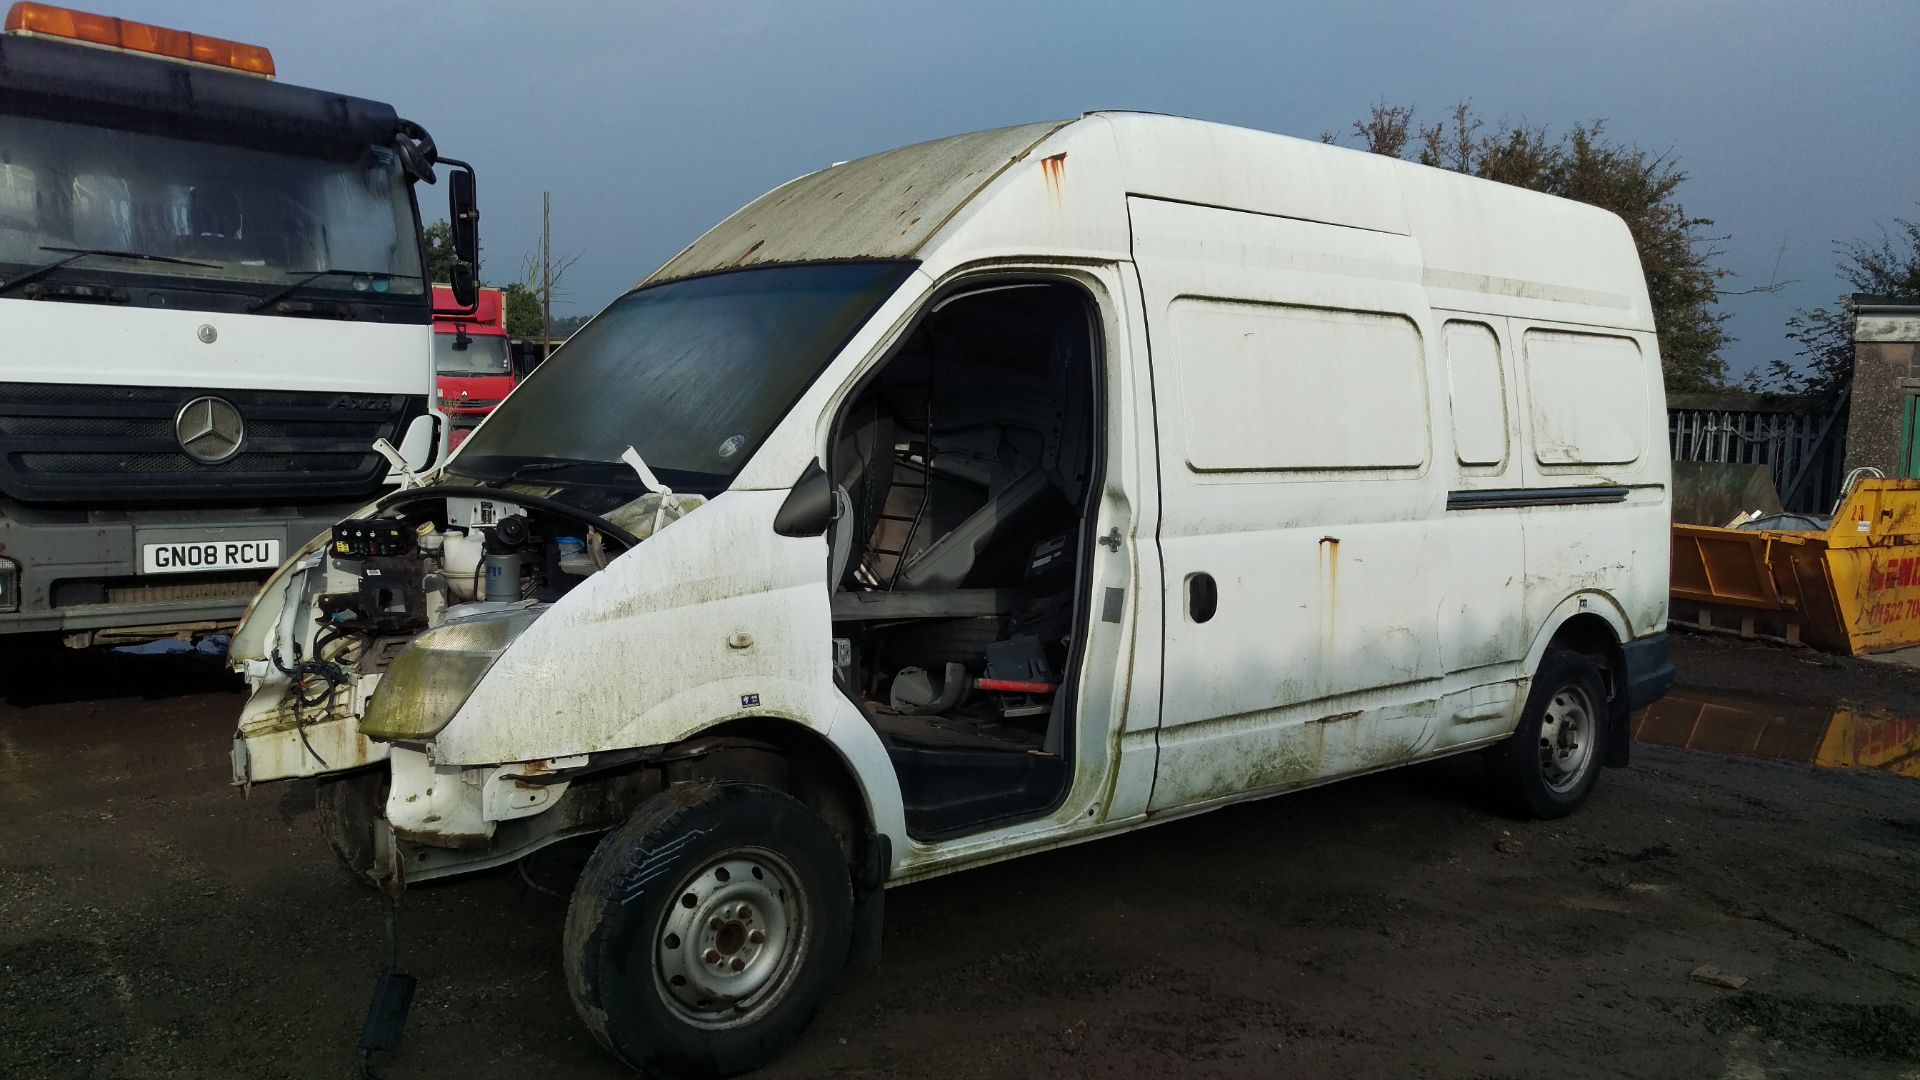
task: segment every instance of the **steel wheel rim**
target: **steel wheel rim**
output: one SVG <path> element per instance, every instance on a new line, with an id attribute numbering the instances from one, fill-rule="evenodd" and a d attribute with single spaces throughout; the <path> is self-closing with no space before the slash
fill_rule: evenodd
<path id="1" fill-rule="evenodd" d="M 732 849 L 708 860 L 698 871 L 685 877 L 675 890 L 653 940 L 653 974 L 661 997 L 686 1023 L 709 1029 L 722 1029 L 753 1023 L 782 1000 L 797 974 L 811 933 L 811 913 L 792 864 L 779 854 L 761 847 Z"/>
<path id="2" fill-rule="evenodd" d="M 1590 766 L 1597 734 L 1596 712 L 1592 700 L 1584 689 L 1576 685 L 1567 685 L 1556 690 L 1543 713 L 1539 733 L 1539 759 L 1543 779 L 1550 789 L 1564 793 L 1578 785 Z"/>

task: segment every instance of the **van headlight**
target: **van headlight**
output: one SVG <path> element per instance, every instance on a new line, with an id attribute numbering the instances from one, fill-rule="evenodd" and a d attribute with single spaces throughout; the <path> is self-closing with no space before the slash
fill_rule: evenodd
<path id="1" fill-rule="evenodd" d="M 449 623 L 421 634 L 393 661 L 374 692 L 358 728 L 362 735 L 392 740 L 430 739 L 447 725 L 489 669 L 519 634 L 539 616 L 540 612 L 518 609 L 485 614 Z"/>

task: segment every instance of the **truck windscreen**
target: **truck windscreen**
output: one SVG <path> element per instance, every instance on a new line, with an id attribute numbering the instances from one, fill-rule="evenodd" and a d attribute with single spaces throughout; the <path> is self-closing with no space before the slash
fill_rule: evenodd
<path id="1" fill-rule="evenodd" d="M 511 371 L 508 339 L 504 337 L 435 333 L 434 338 L 434 355 L 437 374 L 457 376 L 504 375 Z"/>
<path id="2" fill-rule="evenodd" d="M 10 280 L 81 251 L 90 253 L 42 277 L 45 282 L 72 277 L 93 281 L 129 275 L 146 284 L 161 278 L 180 287 L 264 297 L 312 275 L 297 291 L 344 299 L 376 299 L 372 294 L 418 297 L 424 291 L 413 202 L 395 154 L 386 147 L 368 146 L 310 156 L 20 115 L 0 115 L 0 279 Z M 110 252 L 127 252 L 148 258 L 122 258 Z"/>

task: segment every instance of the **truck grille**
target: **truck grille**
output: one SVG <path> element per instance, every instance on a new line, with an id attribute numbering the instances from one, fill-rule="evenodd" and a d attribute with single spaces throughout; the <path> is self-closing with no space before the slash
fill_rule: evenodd
<path id="1" fill-rule="evenodd" d="M 53 584 L 50 601 L 53 608 L 106 604 L 178 603 L 223 600 L 243 603 L 252 599 L 271 572 L 262 570 L 200 575 L 181 575 L 193 579 L 184 581 L 136 577 L 62 580 Z"/>
<path id="2" fill-rule="evenodd" d="M 398 445 L 412 420 L 426 411 L 426 395 L 49 384 L 0 384 L 0 492 L 25 502 L 182 502 L 200 500 L 258 500 L 263 497 L 340 498 L 370 494 L 378 490 L 389 468 L 370 444 L 383 437 Z M 203 396 L 219 397 L 237 408 L 246 429 L 233 456 L 209 465 L 186 454 L 177 438 L 175 421 L 184 405 Z"/>

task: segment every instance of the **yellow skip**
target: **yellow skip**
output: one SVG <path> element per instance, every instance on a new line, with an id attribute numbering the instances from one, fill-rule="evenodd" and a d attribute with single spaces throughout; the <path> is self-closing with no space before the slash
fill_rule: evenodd
<path id="1" fill-rule="evenodd" d="M 1828 651 L 1858 655 L 1920 644 L 1920 480 L 1861 479 L 1851 487 L 1825 532 L 1726 529 L 1694 525 L 1674 525 L 1671 585 L 1676 623 L 1806 643 Z"/>

